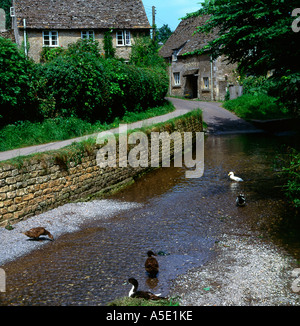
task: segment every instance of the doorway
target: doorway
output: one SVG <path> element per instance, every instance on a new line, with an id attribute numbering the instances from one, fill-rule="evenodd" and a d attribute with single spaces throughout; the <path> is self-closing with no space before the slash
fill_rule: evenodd
<path id="1" fill-rule="evenodd" d="M 186 75 L 186 81 L 185 92 L 185 97 L 192 98 L 197 98 L 198 96 L 198 76 L 193 74 L 194 75 Z"/>

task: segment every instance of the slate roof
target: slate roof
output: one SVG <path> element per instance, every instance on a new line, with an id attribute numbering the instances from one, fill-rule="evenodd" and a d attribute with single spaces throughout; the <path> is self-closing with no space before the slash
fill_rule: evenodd
<path id="1" fill-rule="evenodd" d="M 147 29 L 151 28 L 143 5 L 142 0 L 15 0 L 15 12 L 19 29 L 23 27 L 23 19 L 26 18 L 26 27 L 30 29 L 106 29 L 110 28 L 131 29 Z"/>
<path id="2" fill-rule="evenodd" d="M 179 56 L 184 54 L 195 50 L 202 49 L 208 42 L 212 40 L 215 36 L 214 34 L 194 33 L 196 31 L 197 27 L 203 25 L 209 18 L 209 16 L 199 16 L 195 17 L 192 17 L 182 20 L 174 32 L 167 41 L 160 51 L 160 55 L 165 58 L 171 57 L 175 50 L 180 51 L 176 54 Z"/>

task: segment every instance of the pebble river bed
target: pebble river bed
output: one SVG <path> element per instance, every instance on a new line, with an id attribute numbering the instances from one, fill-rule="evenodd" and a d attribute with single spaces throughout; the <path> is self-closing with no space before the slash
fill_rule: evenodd
<path id="1" fill-rule="evenodd" d="M 86 202 L 71 203 L 15 224 L 13 230 L 0 229 L 1 246 L 0 253 L 0 267 L 6 272 L 6 292 L 0 293 L 0 305 L 98 305 L 102 306 L 119 297 L 127 296 L 131 287 L 123 283 L 131 276 L 139 280 L 140 288 L 167 296 L 178 297 L 181 305 L 299 305 L 299 293 L 295 284 L 295 271 L 299 265 L 299 233 L 294 226 L 286 232 L 278 230 L 278 223 L 290 213 L 280 189 L 280 180 L 273 168 L 273 162 L 281 148 L 288 142 L 293 144 L 293 139 L 262 134 L 241 134 L 233 135 L 210 136 L 205 138 L 205 167 L 203 177 L 195 179 L 185 179 L 186 168 L 162 168 L 152 171 L 121 191 L 104 199 L 96 199 Z M 158 277 L 150 280 L 145 272 L 144 265 L 148 249 L 165 254 L 157 257 L 160 267 Z M 54 235 L 54 242 L 44 237 L 39 241 L 31 240 L 21 233 L 34 226 L 44 226 Z M 235 207 L 236 196 L 241 192 L 245 194 L 247 202 L 246 207 Z M 245 180 L 241 184 L 229 180 L 228 171 L 233 171 Z"/>

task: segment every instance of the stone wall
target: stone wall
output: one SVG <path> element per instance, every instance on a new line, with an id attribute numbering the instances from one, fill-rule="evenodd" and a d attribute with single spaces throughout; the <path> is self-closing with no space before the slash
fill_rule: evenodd
<path id="1" fill-rule="evenodd" d="M 36 62 L 40 62 L 40 56 L 43 49 L 43 30 L 34 29 L 36 30 L 27 29 L 26 33 L 29 44 L 29 51 L 28 55 Z M 81 37 L 81 31 L 85 30 L 73 30 L 54 30 L 58 32 L 58 39 L 59 47 L 67 48 L 69 44 L 77 42 Z M 124 60 L 129 60 L 131 52 L 132 46 L 117 46 L 116 31 L 112 31 L 113 46 L 116 50 L 116 57 L 126 59 Z M 104 35 L 107 30 L 93 30 L 94 34 L 95 40 L 98 41 L 104 55 L 103 45 Z M 137 30 L 131 30 L 131 39 L 132 45 L 135 43 L 135 39 L 147 35 L 147 31 Z M 20 46 L 24 40 L 24 34 L 23 30 L 19 30 L 19 35 L 18 35 Z"/>
<path id="2" fill-rule="evenodd" d="M 97 165 L 96 158 L 99 147 L 95 142 L 90 140 L 82 143 L 78 143 L 57 151 L 48 152 L 0 163 L 0 225 L 5 225 L 8 221 L 13 222 L 33 216 L 66 203 L 86 198 L 95 194 L 99 195 L 119 188 L 133 182 L 135 178 L 148 171 L 152 167 L 115 167 L 109 167 L 101 168 Z M 202 118 L 200 110 L 162 124 L 150 127 L 143 131 L 150 140 L 151 131 L 168 132 L 179 131 L 181 134 L 188 131 L 193 133 L 202 131 Z M 174 144 L 171 148 L 171 153 L 174 149 Z M 149 166 L 151 165 L 149 155 Z"/>
<path id="3" fill-rule="evenodd" d="M 0 29 L 0 37 L 7 39 L 9 39 L 13 42 L 15 42 L 14 34 L 13 34 L 12 30 L 4 30 L 6 31 L 2 30 L 2 32 Z"/>
<path id="4" fill-rule="evenodd" d="M 206 101 L 215 100 L 224 100 L 228 86 L 236 83 L 234 73 L 236 66 L 225 61 L 223 56 L 218 58 L 211 64 L 209 55 L 192 55 L 190 56 L 179 56 L 176 60 L 172 61 L 169 69 L 170 79 L 170 89 L 169 94 L 173 96 L 196 98 Z M 174 73 L 180 73 L 180 85 L 175 85 Z M 208 88 L 205 84 L 204 79 L 208 79 Z M 213 96 L 211 93 L 211 83 L 213 83 Z"/>

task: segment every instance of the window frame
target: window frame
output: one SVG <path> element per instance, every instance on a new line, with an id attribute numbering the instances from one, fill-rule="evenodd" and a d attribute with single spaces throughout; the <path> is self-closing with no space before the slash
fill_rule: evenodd
<path id="1" fill-rule="evenodd" d="M 175 86 L 180 86 L 181 84 L 181 76 L 180 72 L 173 72 L 174 87 Z"/>
<path id="2" fill-rule="evenodd" d="M 43 42 L 43 47 L 59 47 L 59 36 L 58 31 L 54 30 L 47 30 L 42 32 Z M 46 33 L 48 33 L 50 34 L 46 36 L 49 37 L 49 44 L 45 44 L 45 39 Z M 54 35 L 56 38 L 56 44 L 54 44 L 54 39 L 53 41 Z"/>
<path id="3" fill-rule="evenodd" d="M 209 90 L 210 88 L 210 82 L 209 77 L 203 77 L 203 89 L 205 90 Z M 207 84 L 206 82 L 207 80 Z"/>
<path id="4" fill-rule="evenodd" d="M 90 40 L 94 41 L 95 39 L 95 34 L 94 30 L 82 30 L 81 33 L 81 39 L 84 40 Z M 87 37 L 84 37 L 84 34 L 87 34 Z"/>
<path id="5" fill-rule="evenodd" d="M 116 33 L 116 46 L 130 46 L 132 45 L 131 40 L 131 34 L 129 30 L 118 30 Z M 120 43 L 118 42 L 121 41 Z"/>

